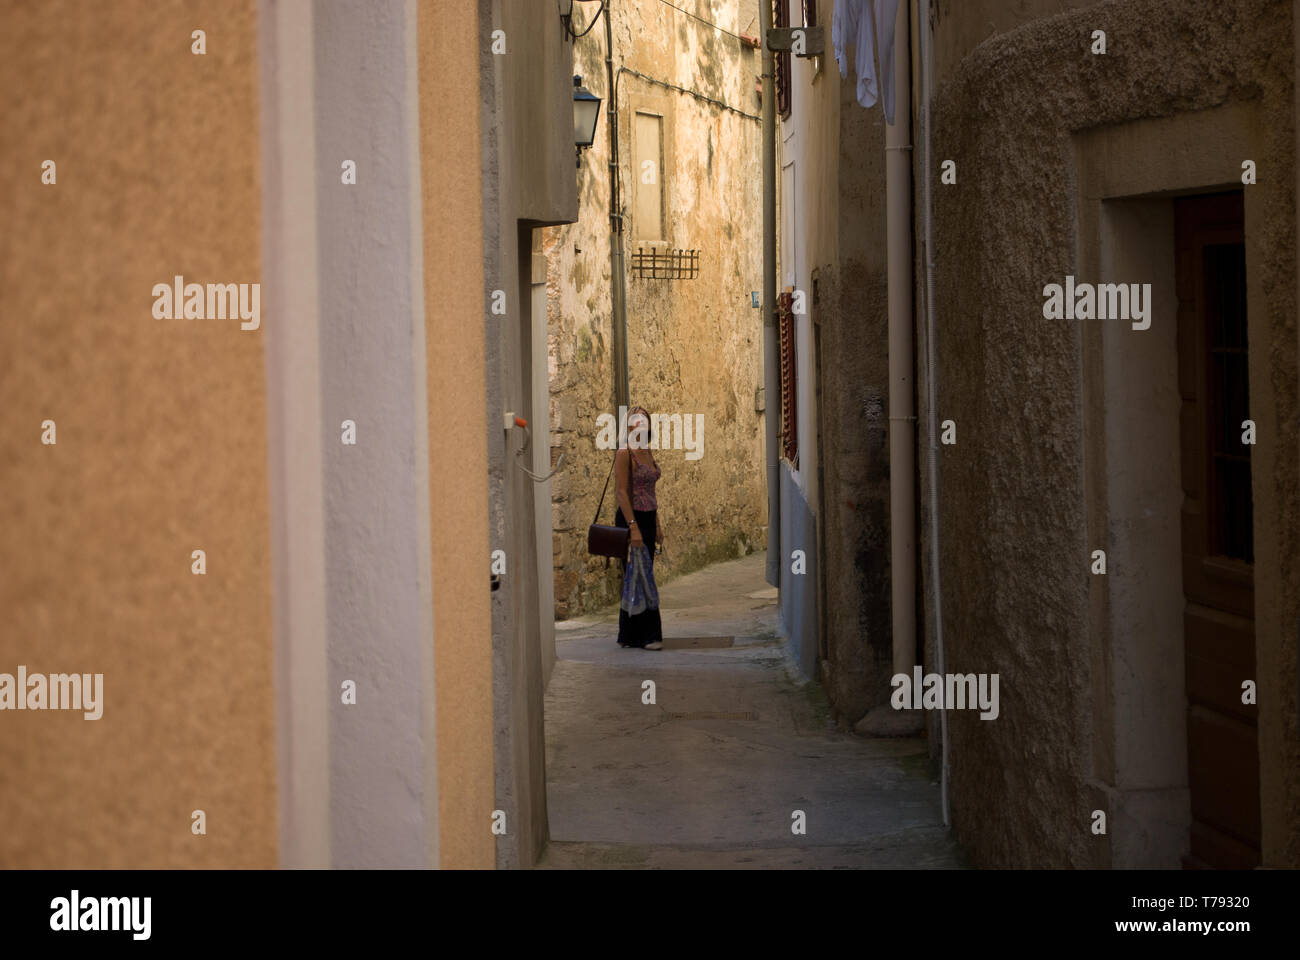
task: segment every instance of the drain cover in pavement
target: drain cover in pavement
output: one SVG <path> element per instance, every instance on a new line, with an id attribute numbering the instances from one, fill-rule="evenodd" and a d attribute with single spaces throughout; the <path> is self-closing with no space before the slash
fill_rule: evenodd
<path id="1" fill-rule="evenodd" d="M 733 646 L 734 638 L 730 636 L 706 636 L 702 637 L 666 637 L 662 640 L 664 649 L 720 648 Z"/>

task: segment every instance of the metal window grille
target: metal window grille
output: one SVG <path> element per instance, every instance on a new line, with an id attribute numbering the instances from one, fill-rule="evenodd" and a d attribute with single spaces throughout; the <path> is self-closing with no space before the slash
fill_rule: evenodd
<path id="1" fill-rule="evenodd" d="M 658 250 L 639 248 L 631 256 L 631 272 L 633 277 L 645 279 L 678 280 L 696 279 L 699 271 L 699 249 Z"/>

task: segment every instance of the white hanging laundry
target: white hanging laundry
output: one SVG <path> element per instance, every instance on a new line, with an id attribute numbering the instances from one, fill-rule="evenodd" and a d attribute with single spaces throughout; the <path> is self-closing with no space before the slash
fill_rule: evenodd
<path id="1" fill-rule="evenodd" d="M 855 65 L 857 73 L 857 100 L 864 107 L 871 107 L 881 100 L 886 121 L 892 125 L 895 111 L 893 83 L 894 42 L 899 0 L 835 0 L 832 18 L 832 50 L 843 77 L 847 77 L 848 68 L 847 47 L 851 42 L 855 47 Z M 876 60 L 881 68 L 876 72 Z"/>
<path id="2" fill-rule="evenodd" d="M 876 36 L 882 104 L 886 122 L 892 126 L 894 122 L 895 110 L 894 87 L 895 35 L 900 0 L 874 0 L 876 17 Z"/>
<path id="3" fill-rule="evenodd" d="M 847 45 L 856 41 L 858 22 L 865 0 L 834 0 L 832 19 L 832 45 L 833 55 L 840 69 L 841 77 L 846 79 L 848 67 Z"/>

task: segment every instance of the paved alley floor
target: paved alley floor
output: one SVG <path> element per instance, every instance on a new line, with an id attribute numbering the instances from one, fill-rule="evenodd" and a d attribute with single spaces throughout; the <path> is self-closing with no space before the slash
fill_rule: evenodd
<path id="1" fill-rule="evenodd" d="M 655 652 L 617 647 L 617 608 L 556 625 L 557 662 L 545 699 L 550 843 L 540 868 L 806 868 L 961 867 L 959 852 L 942 825 L 938 784 L 931 780 L 924 739 L 867 739 L 834 730 L 820 686 L 800 681 L 780 639 L 776 591 L 764 582 L 764 554 L 759 553 L 678 578 L 660 589 L 666 649 Z M 806 835 L 792 833 L 794 811 L 804 811 Z M 655 682 L 655 704 L 642 704 L 644 681 Z M 710 638 L 674 644 L 673 639 L 733 637 L 730 647 Z"/>

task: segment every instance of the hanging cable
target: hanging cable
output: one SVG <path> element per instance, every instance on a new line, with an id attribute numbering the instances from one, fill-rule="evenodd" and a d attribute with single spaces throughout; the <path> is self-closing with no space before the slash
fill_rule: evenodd
<path id="1" fill-rule="evenodd" d="M 699 92 L 664 81 L 642 73 L 634 69 L 622 65 L 618 70 L 618 74 L 628 73 L 647 82 L 673 90 L 693 97 L 698 100 L 705 102 L 753 121 L 761 122 L 761 117 L 747 113 L 723 101 L 708 96 Z M 617 80 L 616 76 L 615 96 L 617 96 Z"/>
<path id="2" fill-rule="evenodd" d="M 595 26 L 599 22 L 601 15 L 607 13 L 607 5 L 606 0 L 577 0 L 577 2 L 600 2 L 601 6 L 589 24 L 579 33 L 574 32 L 571 26 L 567 27 L 571 38 L 575 40 L 586 36 Z"/>
<path id="3" fill-rule="evenodd" d="M 673 4 L 667 0 L 660 0 L 660 2 L 674 9 L 686 16 L 696 20 L 720 32 L 739 40 L 745 43 L 745 38 L 701 17 Z"/>

